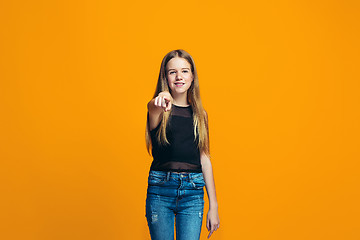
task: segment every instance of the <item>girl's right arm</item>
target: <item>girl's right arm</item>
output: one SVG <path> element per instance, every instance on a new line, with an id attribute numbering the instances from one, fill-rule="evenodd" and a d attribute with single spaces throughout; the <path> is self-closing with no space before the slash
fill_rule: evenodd
<path id="1" fill-rule="evenodd" d="M 162 113 L 171 110 L 172 103 L 173 101 L 172 97 L 170 93 L 166 91 L 162 92 L 160 92 L 157 97 L 153 98 L 147 105 L 148 110 L 149 114 L 149 125 L 151 131 L 153 129 L 160 123 L 161 119 Z"/>

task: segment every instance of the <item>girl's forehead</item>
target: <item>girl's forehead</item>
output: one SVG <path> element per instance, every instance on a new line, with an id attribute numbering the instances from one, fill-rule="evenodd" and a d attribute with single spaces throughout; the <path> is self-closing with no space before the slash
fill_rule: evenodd
<path id="1" fill-rule="evenodd" d="M 185 67 L 189 67 L 189 69 L 191 65 L 190 64 L 186 59 L 178 57 L 174 57 L 176 58 L 172 58 L 167 64 L 167 69 L 172 68 L 178 67 L 182 68 Z"/>

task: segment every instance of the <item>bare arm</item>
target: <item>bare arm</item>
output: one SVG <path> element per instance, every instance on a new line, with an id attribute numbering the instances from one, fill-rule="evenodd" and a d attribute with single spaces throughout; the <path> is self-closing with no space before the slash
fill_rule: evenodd
<path id="1" fill-rule="evenodd" d="M 158 94 L 159 95 L 148 102 L 147 106 L 149 114 L 149 122 L 150 130 L 154 129 L 159 123 L 161 119 L 162 113 L 170 110 L 173 101 L 171 96 L 169 92 L 162 92 Z"/>
<path id="2" fill-rule="evenodd" d="M 213 174 L 212 165 L 209 157 L 204 153 L 201 154 L 201 159 L 202 171 L 204 176 L 205 184 L 209 201 L 209 210 L 207 215 L 206 226 L 209 232 L 208 239 L 212 234 L 212 233 L 218 229 L 220 223 L 218 211 L 218 204 L 216 194 L 214 178 Z"/>

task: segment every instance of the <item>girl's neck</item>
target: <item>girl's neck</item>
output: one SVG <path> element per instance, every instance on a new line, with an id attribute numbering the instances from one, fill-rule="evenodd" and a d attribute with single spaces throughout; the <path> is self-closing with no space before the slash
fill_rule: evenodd
<path id="1" fill-rule="evenodd" d="M 171 96 L 173 97 L 173 104 L 179 106 L 188 106 L 189 104 L 187 100 L 187 94 L 183 94 L 179 95 L 175 95 Z"/>

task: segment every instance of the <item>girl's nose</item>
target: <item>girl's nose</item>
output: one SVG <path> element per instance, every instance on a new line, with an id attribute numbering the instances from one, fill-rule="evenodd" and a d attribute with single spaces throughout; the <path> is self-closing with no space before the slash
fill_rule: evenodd
<path id="1" fill-rule="evenodd" d="M 176 76 L 177 81 L 178 79 L 182 79 L 182 77 L 180 73 L 179 72 Z"/>

